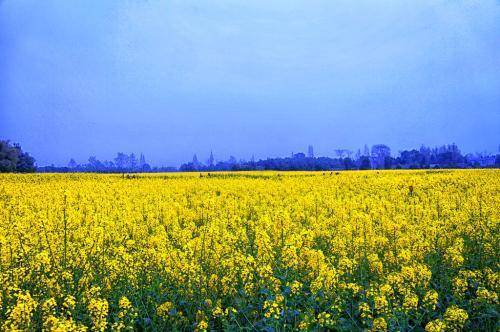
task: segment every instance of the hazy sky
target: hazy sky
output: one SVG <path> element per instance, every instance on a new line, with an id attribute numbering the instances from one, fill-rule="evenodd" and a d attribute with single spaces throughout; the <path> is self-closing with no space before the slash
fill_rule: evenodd
<path id="1" fill-rule="evenodd" d="M 175 165 L 191 159 L 194 152 L 204 161 L 213 148 L 216 159 L 227 159 L 231 153 L 240 158 L 282 156 L 305 150 L 310 143 L 319 155 L 332 155 L 335 148 L 357 149 L 365 144 L 386 143 L 396 151 L 406 148 L 455 142 L 465 151 L 497 151 L 500 140 L 500 2 L 495 0 L 329 1 L 246 1 L 74 0 L 0 0 L 0 136 L 19 143 L 43 165 L 53 163 L 64 166 L 72 156 L 81 163 L 94 154 L 100 159 L 112 159 L 117 151 L 143 153 L 153 165 Z"/>

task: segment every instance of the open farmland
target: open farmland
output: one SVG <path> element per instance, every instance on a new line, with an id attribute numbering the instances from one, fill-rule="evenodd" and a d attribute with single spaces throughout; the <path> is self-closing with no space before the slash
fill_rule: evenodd
<path id="1" fill-rule="evenodd" d="M 0 175 L 0 330 L 179 330 L 247 329 L 268 331 L 333 329 L 338 330 L 495 330 L 499 328 L 500 170 L 448 170 L 444 171 L 380 171 L 275 173 L 271 172 L 227 173 L 180 173 L 141 175 L 64 174 Z"/>

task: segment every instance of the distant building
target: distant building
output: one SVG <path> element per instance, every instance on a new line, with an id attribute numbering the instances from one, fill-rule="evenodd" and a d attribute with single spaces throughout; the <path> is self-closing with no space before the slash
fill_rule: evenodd
<path id="1" fill-rule="evenodd" d="M 201 164 L 198 159 L 196 154 L 195 153 L 192 160 L 192 164 L 195 170 L 197 170 L 201 165 Z"/>
<path id="2" fill-rule="evenodd" d="M 306 157 L 304 153 L 300 152 L 300 153 L 293 154 L 293 158 L 296 159 L 302 159 Z"/>
<path id="3" fill-rule="evenodd" d="M 490 167 L 495 165 L 496 161 L 496 156 L 494 155 L 489 155 L 485 153 L 479 153 L 477 154 L 468 154 L 466 157 L 468 162 L 472 164 L 476 167 Z"/>
<path id="4" fill-rule="evenodd" d="M 140 154 L 139 164 L 139 168 L 142 169 L 143 169 L 146 164 L 146 162 L 145 157 L 143 153 Z"/>
<path id="5" fill-rule="evenodd" d="M 211 150 L 210 155 L 208 162 L 208 165 L 211 167 L 213 167 L 215 162 L 214 155 L 213 157 L 213 153 Z"/>
<path id="6" fill-rule="evenodd" d="M 307 153 L 308 158 L 314 158 L 314 152 L 313 147 L 314 146 L 310 145 L 308 147 L 308 155 Z"/>

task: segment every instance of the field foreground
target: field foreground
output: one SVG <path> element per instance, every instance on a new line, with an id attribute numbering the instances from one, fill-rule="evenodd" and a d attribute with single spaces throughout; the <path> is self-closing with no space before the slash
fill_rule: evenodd
<path id="1" fill-rule="evenodd" d="M 454 331 L 461 330 L 499 330 L 500 254 L 500 170 L 457 170 L 453 171 L 390 171 L 295 173 L 253 172 L 249 173 L 118 175 L 67 174 L 0 175 L 0 330 L 182 330 L 239 329 L 277 331 L 298 329 Z"/>

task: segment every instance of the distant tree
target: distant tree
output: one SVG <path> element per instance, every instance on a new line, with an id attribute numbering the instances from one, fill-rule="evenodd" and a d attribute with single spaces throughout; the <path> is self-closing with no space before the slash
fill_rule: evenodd
<path id="1" fill-rule="evenodd" d="M 96 167 L 99 162 L 97 158 L 95 157 L 97 156 L 91 156 L 88 158 L 88 162 L 91 167 Z"/>
<path id="2" fill-rule="evenodd" d="M 365 144 L 364 147 L 363 156 L 368 156 L 366 157 L 370 156 L 370 151 L 368 145 Z"/>
<path id="3" fill-rule="evenodd" d="M 372 159 L 374 163 L 376 168 L 385 168 L 386 160 L 387 157 L 390 157 L 390 149 L 387 145 L 381 144 L 377 144 L 373 146 L 372 145 L 371 153 Z"/>
<path id="4" fill-rule="evenodd" d="M 196 168 L 193 162 L 189 162 L 191 163 L 182 164 L 180 167 L 180 171 L 184 172 L 188 172 L 195 171 L 197 170 L 197 166 Z"/>
<path id="5" fill-rule="evenodd" d="M 105 167 L 104 166 L 102 162 L 98 160 L 95 156 L 91 156 L 88 160 L 88 165 L 89 171 L 103 171 Z"/>
<path id="6" fill-rule="evenodd" d="M 9 141 L 0 141 L 0 172 L 13 172 L 16 170 L 16 166 L 18 161 L 18 151 L 14 147 L 10 145 Z"/>
<path id="7" fill-rule="evenodd" d="M 78 165 L 74 159 L 72 158 L 71 158 L 68 164 L 68 168 L 69 168 L 73 169 L 77 167 Z"/>
<path id="8" fill-rule="evenodd" d="M 35 163 L 35 159 L 25 152 L 22 149 L 18 144 L 11 145 L 9 141 L 0 141 L 0 172 L 33 172 L 36 170 Z"/>
<path id="9" fill-rule="evenodd" d="M 342 162 L 345 170 L 355 169 L 355 165 L 352 159 L 348 157 L 347 157 L 342 160 Z"/>
<path id="10" fill-rule="evenodd" d="M 398 164 L 405 168 L 426 168 L 425 156 L 423 155 L 418 151 L 414 149 L 407 151 L 409 150 L 400 151 L 400 156 L 396 159 Z"/>
<path id="11" fill-rule="evenodd" d="M 111 161 L 104 161 L 103 164 L 106 170 L 111 171 L 116 170 L 116 168 L 115 164 Z"/>
<path id="12" fill-rule="evenodd" d="M 453 163 L 454 162 L 460 162 L 462 158 L 461 153 L 461 152 L 458 147 L 455 143 L 452 143 L 448 148 L 451 153 Z"/>
<path id="13" fill-rule="evenodd" d="M 134 153 L 131 153 L 129 156 L 129 163 L 128 168 L 132 170 L 136 170 L 138 166 L 138 161 Z"/>
<path id="14" fill-rule="evenodd" d="M 431 162 L 438 165 L 440 167 L 444 167 L 448 168 L 453 167 L 461 167 L 465 160 L 457 146 L 454 143 L 450 145 L 444 145 L 438 148 L 433 149 L 431 156 Z M 484 159 L 483 157 L 479 159 Z"/>
<path id="15" fill-rule="evenodd" d="M 342 159 L 347 158 L 351 158 L 352 154 L 353 154 L 351 150 L 345 149 L 335 149 L 334 151 L 337 158 Z"/>
<path id="16" fill-rule="evenodd" d="M 392 158 L 390 156 L 386 156 L 384 159 L 384 169 L 391 169 L 392 167 Z"/>
<path id="17" fill-rule="evenodd" d="M 344 149 L 338 149 L 334 150 L 336 155 L 339 159 L 343 159 L 344 155 L 346 150 Z"/>
<path id="18" fill-rule="evenodd" d="M 20 147 L 19 148 L 19 154 L 18 161 L 16 165 L 16 172 L 30 173 L 36 171 L 35 163 L 35 159 L 27 153 L 22 151 Z"/>
<path id="19" fill-rule="evenodd" d="M 114 160 L 115 164 L 118 169 L 122 169 L 122 170 L 126 168 L 128 163 L 128 155 L 125 154 L 121 152 L 119 152 L 118 151 L 117 156 Z"/>
<path id="20" fill-rule="evenodd" d="M 355 160 L 359 160 L 359 159 L 361 156 L 361 151 L 362 150 L 358 149 L 355 155 Z"/>
<path id="21" fill-rule="evenodd" d="M 371 169 L 371 165 L 370 160 L 368 156 L 361 156 L 359 163 L 360 163 L 359 169 L 362 170 L 367 170 Z"/>
<path id="22" fill-rule="evenodd" d="M 430 164 L 431 156 L 431 149 L 422 145 L 419 151 L 423 159 L 421 164 L 423 167 Z"/>

